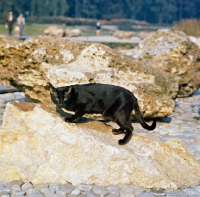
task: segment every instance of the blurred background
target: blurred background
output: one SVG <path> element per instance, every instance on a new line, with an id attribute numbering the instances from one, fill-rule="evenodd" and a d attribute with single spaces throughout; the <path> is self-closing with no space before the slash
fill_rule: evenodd
<path id="1" fill-rule="evenodd" d="M 7 31 L 5 27 L 5 23 L 6 17 L 9 11 L 13 12 L 14 17 L 18 17 L 22 12 L 26 20 L 26 23 L 24 31 L 24 35 L 43 35 L 45 30 L 50 25 L 55 25 L 60 28 L 67 28 L 72 29 L 77 28 L 81 30 L 81 36 L 92 36 L 96 35 L 96 24 L 98 20 L 101 25 L 101 35 L 111 35 L 116 31 L 131 31 L 135 33 L 135 35 L 142 31 L 154 31 L 161 28 L 168 28 L 183 31 L 189 35 L 199 37 L 200 35 L 200 0 L 124 0 L 0 0 L 0 34 L 7 34 Z"/>

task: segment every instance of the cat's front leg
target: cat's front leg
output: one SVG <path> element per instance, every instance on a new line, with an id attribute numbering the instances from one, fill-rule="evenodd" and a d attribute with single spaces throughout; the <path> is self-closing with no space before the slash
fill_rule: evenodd
<path id="1" fill-rule="evenodd" d="M 73 123 L 74 122 L 74 118 L 72 114 L 72 117 L 68 118 L 67 116 L 65 119 L 65 121 L 68 122 Z"/>
<path id="2" fill-rule="evenodd" d="M 76 110 L 75 115 L 71 115 L 73 116 L 69 118 L 65 118 L 65 121 L 68 122 L 73 123 L 78 121 L 85 113 L 85 112 L 84 108 L 78 108 L 80 109 Z"/>

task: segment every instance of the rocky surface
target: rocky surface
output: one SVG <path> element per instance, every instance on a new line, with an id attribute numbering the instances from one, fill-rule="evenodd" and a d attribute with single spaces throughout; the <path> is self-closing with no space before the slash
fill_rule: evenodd
<path id="1" fill-rule="evenodd" d="M 121 51 L 123 53 L 137 59 L 140 58 L 143 63 L 145 64 L 164 71 L 170 73 L 179 78 L 179 88 L 178 97 L 184 97 L 190 95 L 196 90 L 200 87 L 200 50 L 198 46 L 193 42 L 191 42 L 190 37 L 183 33 L 183 32 L 167 30 L 159 30 L 152 36 L 147 38 L 141 42 L 134 48 L 129 50 L 125 50 Z"/>
<path id="2" fill-rule="evenodd" d="M 93 43 L 85 43 L 77 41 L 70 41 L 61 38 L 40 36 L 28 39 L 23 42 L 15 41 L 10 42 L 7 38 L 1 36 L 0 51 L 0 82 L 6 85 L 13 85 L 24 92 L 28 101 L 47 103 L 50 103 L 49 88 L 50 83 L 56 87 L 65 85 L 95 82 L 112 84 L 122 86 L 133 92 L 138 99 L 141 110 L 144 117 L 162 117 L 170 115 L 174 108 L 174 103 L 172 99 L 176 97 L 178 90 L 178 81 L 171 75 L 147 65 L 138 59 L 136 60 L 121 54 L 104 45 Z"/>
<path id="3" fill-rule="evenodd" d="M 183 190 L 178 190 L 174 191 L 168 190 L 155 190 L 151 189 L 151 190 L 143 188 L 131 186 L 120 186 L 112 185 L 104 188 L 102 187 L 91 185 L 80 185 L 76 187 L 68 183 L 64 184 L 51 183 L 49 184 L 46 183 L 34 185 L 34 184 L 27 182 L 25 183 L 19 180 L 15 180 L 8 183 L 4 182 L 0 182 L 0 196 L 3 197 L 24 197 L 22 196 L 31 197 L 87 197 L 156 197 L 160 196 L 175 197 L 173 196 L 182 197 L 198 197 L 200 194 L 200 186 L 193 188 L 187 188 Z"/>
<path id="4" fill-rule="evenodd" d="M 68 183 L 63 184 L 53 183 L 49 183 L 34 184 L 29 182 L 15 181 L 14 180 L 10 182 L 4 182 L 0 181 L 0 196 L 5 197 L 9 197 L 14 196 L 20 197 L 24 196 L 29 197 L 58 197 L 66 196 L 73 197 L 95 197 L 99 196 L 104 197 L 129 197 L 133 196 L 138 197 L 150 197 L 163 196 L 172 197 L 176 196 L 187 197 L 195 197 L 200 196 L 200 185 L 198 186 L 176 190 L 167 189 L 165 190 L 161 189 L 159 190 L 151 189 L 144 187 L 137 187 L 133 184 L 127 185 L 110 185 L 106 187 L 101 187 L 97 185 L 81 185 L 75 186 Z M 196 160 L 200 162 L 200 137 L 199 133 L 200 125 L 200 113 L 199 109 L 200 97 L 200 90 L 194 93 L 193 97 L 184 98 L 180 98 L 176 99 L 175 111 L 173 112 L 172 116 L 160 120 L 157 127 L 155 131 L 147 132 L 141 128 L 141 126 L 137 123 L 132 123 L 135 128 L 134 132 L 141 136 L 145 136 L 165 142 L 169 140 L 180 140 L 184 146 L 196 159 Z M 3 115 L 6 104 L 11 101 L 25 101 L 24 93 L 17 93 L 0 94 L 0 126 L 3 120 Z M 200 171 L 196 171 L 197 175 Z M 163 162 L 163 164 L 168 164 Z M 58 161 L 58 165 L 60 164 Z"/>
<path id="5" fill-rule="evenodd" d="M 175 189 L 187 187 L 194 187 L 200 183 L 200 168 L 200 164 L 183 146 L 179 141 L 175 140 L 164 142 L 144 136 L 139 135 L 135 133 L 129 143 L 122 146 L 118 145 L 118 140 L 122 138 L 122 135 L 114 136 L 109 125 L 98 121 L 83 121 L 84 123 L 77 124 L 64 122 L 56 113 L 56 109 L 49 105 L 20 102 L 13 102 L 7 104 L 4 114 L 3 124 L 0 130 L 0 172 L 2 181 L 9 181 L 17 179 L 35 184 L 54 182 L 63 183 L 69 182 L 76 186 L 80 184 L 93 184 L 101 186 L 117 185 L 121 184 L 126 185 L 132 184 L 137 187 L 156 188 L 168 188 Z M 114 126 L 112 121 L 110 124 Z M 160 127 L 159 130 L 164 130 Z"/>

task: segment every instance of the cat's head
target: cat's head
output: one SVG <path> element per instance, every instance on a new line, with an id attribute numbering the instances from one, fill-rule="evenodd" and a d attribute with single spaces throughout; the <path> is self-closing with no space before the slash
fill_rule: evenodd
<path id="1" fill-rule="evenodd" d="M 64 105 L 65 103 L 68 99 L 72 89 L 72 86 L 68 86 L 56 88 L 51 85 L 50 86 L 50 90 L 51 100 L 60 108 L 62 108 L 66 105 Z"/>

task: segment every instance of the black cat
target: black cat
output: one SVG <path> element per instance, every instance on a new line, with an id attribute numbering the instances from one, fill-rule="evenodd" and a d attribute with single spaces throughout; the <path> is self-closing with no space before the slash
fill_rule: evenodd
<path id="1" fill-rule="evenodd" d="M 124 138 L 119 140 L 119 144 L 122 145 L 127 143 L 132 135 L 133 128 L 132 126 L 130 117 L 132 110 L 135 110 L 135 116 L 142 126 L 144 128 L 148 130 L 154 130 L 156 126 L 156 121 L 154 120 L 151 126 L 146 124 L 142 116 L 137 102 L 137 98 L 133 94 L 133 93 L 126 89 L 118 86 L 111 85 L 105 84 L 100 84 L 94 83 L 92 84 L 74 85 L 56 88 L 50 85 L 50 92 L 52 101 L 60 108 L 64 108 L 75 113 L 72 117 L 64 120 L 71 122 L 75 122 L 79 120 L 84 114 L 89 113 L 98 113 L 104 116 L 109 116 L 121 127 L 118 129 L 113 129 L 112 131 L 114 135 L 120 134 L 126 132 Z"/>

